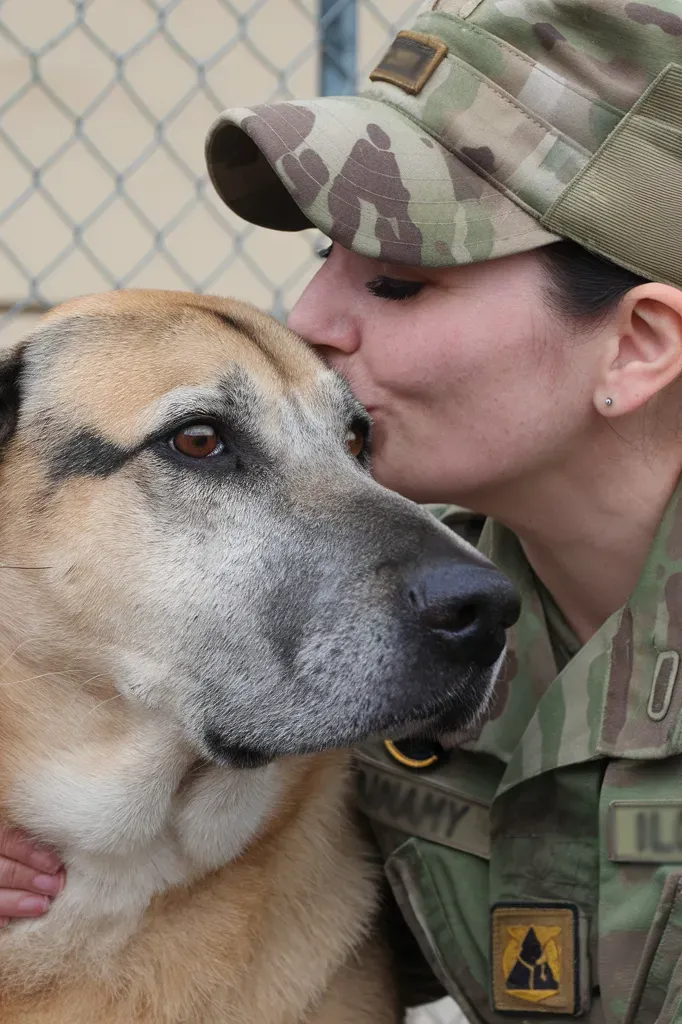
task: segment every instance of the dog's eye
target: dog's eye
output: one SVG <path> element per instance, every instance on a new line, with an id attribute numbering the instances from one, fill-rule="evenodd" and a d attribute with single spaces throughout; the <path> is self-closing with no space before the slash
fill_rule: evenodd
<path id="1" fill-rule="evenodd" d="M 346 435 L 346 444 L 349 452 L 353 457 L 358 458 L 363 454 L 366 442 L 366 431 L 357 426 L 351 426 Z"/>
<path id="2" fill-rule="evenodd" d="M 218 454 L 223 450 L 224 446 L 215 428 L 209 424 L 199 423 L 185 427 L 174 435 L 171 442 L 172 446 L 183 455 L 196 459 L 203 459 Z"/>

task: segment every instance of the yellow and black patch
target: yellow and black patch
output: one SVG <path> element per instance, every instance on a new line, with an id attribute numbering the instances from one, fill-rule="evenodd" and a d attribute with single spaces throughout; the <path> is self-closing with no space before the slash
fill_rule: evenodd
<path id="1" fill-rule="evenodd" d="M 491 947 L 492 981 L 492 1002 L 495 1012 L 511 1015 L 548 1014 L 574 1016 L 584 1011 L 581 981 L 581 943 L 578 908 L 571 904 L 547 903 L 522 904 L 518 903 L 497 903 L 492 909 Z"/>
<path id="2" fill-rule="evenodd" d="M 394 85 L 413 95 L 420 93 L 448 52 L 448 46 L 437 37 L 409 31 L 403 31 L 398 34 L 385 55 L 369 76 L 371 81 L 384 81 Z"/>

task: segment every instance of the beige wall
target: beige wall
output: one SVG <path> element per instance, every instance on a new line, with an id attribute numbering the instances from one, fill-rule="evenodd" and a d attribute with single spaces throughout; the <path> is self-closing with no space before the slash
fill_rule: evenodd
<path id="1" fill-rule="evenodd" d="M 21 313 L 23 314 L 13 316 L 0 314 L 0 350 L 4 347 L 10 346 L 28 332 L 39 319 L 38 315 L 30 313 Z"/>
<path id="2" fill-rule="evenodd" d="M 4 34 L 0 36 L 0 127 L 12 142 L 0 140 L 0 308 L 21 300 L 33 303 L 28 277 L 40 276 L 38 299 L 50 305 L 73 295 L 112 288 L 111 277 L 132 287 L 199 288 L 242 297 L 270 310 L 278 287 L 283 308 L 289 308 L 314 269 L 310 234 L 286 235 L 248 228 L 220 206 L 209 185 L 204 201 L 196 200 L 194 176 L 203 174 L 203 141 L 207 126 L 223 106 L 314 94 L 317 87 L 316 0 L 268 0 L 242 27 L 220 0 L 168 0 L 162 27 L 146 0 L 100 0 L 86 7 L 84 24 L 77 24 L 73 0 L 6 0 L 0 7 L 0 24 L 33 54 L 47 47 L 36 61 L 41 82 L 31 84 L 28 56 Z M 363 70 L 372 65 L 408 6 L 407 0 L 358 0 L 359 61 Z M 5 342 L 23 328 L 15 319 L 0 319 L 0 341 Z M 137 47 L 123 64 L 123 81 L 118 81 L 115 54 Z M 35 188 L 31 169 L 52 160 Z M 251 9 L 254 0 L 230 0 L 234 10 Z M 205 88 L 197 84 L 197 65 L 205 63 Z M 207 281 L 222 261 L 234 255 L 231 265 Z M 73 226 L 91 220 L 74 244 Z M 123 196 L 116 196 L 116 175 L 123 173 Z M 156 140 L 157 122 L 165 119 L 162 143 Z M 157 248 L 155 232 L 167 228 L 163 242 Z M 74 135 L 74 123 L 80 116 L 82 139 Z M 284 82 L 278 82 L 277 69 L 289 68 Z M 229 52 L 219 59 L 216 54 L 229 43 Z M 18 208 L 8 217 L 5 212 L 18 201 Z M 24 274 L 6 250 L 28 270 Z M 12 94 L 19 99 L 4 108 Z"/>

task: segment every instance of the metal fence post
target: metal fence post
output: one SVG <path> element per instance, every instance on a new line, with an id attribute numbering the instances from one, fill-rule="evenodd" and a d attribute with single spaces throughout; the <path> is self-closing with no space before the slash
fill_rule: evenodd
<path id="1" fill-rule="evenodd" d="M 356 33 L 357 29 L 356 0 L 319 0 L 320 42 L 321 53 L 320 68 L 320 94 L 324 96 L 347 95 L 355 92 L 356 84 Z"/>

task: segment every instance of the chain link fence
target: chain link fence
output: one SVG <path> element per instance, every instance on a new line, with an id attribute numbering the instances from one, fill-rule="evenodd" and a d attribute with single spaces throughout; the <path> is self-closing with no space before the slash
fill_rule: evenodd
<path id="1" fill-rule="evenodd" d="M 73 295 L 121 287 L 153 287 L 211 291 L 245 298 L 283 317 L 314 270 L 314 232 L 284 236 L 245 225 L 220 205 L 204 172 L 202 140 L 215 115 L 227 106 L 353 91 L 355 77 L 363 77 L 416 4 L 407 0 L 0 0 L 0 333 L 21 313 L 37 313 Z"/>

